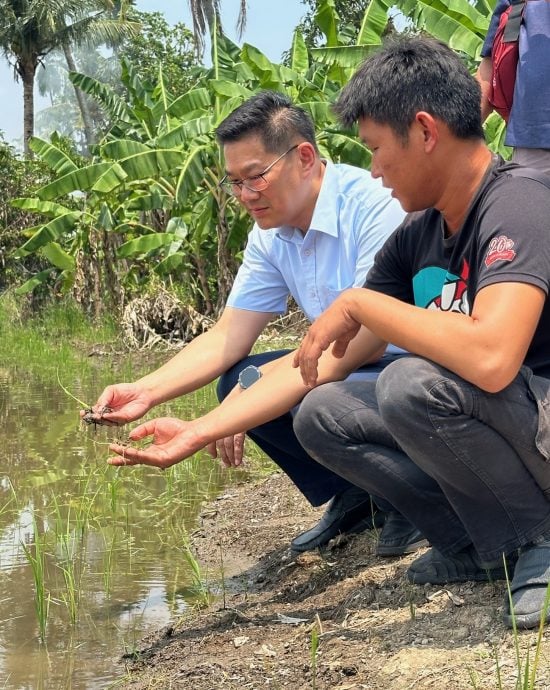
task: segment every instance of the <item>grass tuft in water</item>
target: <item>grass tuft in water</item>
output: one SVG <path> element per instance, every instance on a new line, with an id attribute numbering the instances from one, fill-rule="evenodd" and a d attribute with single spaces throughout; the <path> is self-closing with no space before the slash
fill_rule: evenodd
<path id="1" fill-rule="evenodd" d="M 45 583 L 45 533 L 42 537 L 39 533 L 36 519 L 33 515 L 34 544 L 32 547 L 22 543 L 22 547 L 26 557 L 31 567 L 35 588 L 35 610 L 37 618 L 40 642 L 45 643 L 50 601 L 50 593 L 46 590 Z"/>

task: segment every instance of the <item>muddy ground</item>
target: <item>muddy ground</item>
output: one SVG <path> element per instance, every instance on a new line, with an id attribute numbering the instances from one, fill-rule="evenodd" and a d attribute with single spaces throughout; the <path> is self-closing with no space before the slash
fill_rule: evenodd
<path id="1" fill-rule="evenodd" d="M 192 545 L 203 570 L 224 584 L 212 608 L 195 612 L 141 643 L 138 660 L 122 659 L 129 676 L 121 687 L 142 690 L 146 688 L 207 690 L 280 689 L 387 690 L 529 688 L 550 690 L 550 628 L 537 646 L 538 631 L 518 633 L 516 646 L 514 635 L 499 620 L 505 593 L 505 583 L 420 586 L 408 584 L 403 574 L 415 555 L 399 559 L 375 558 L 376 534 L 368 532 L 332 543 L 326 551 L 293 557 L 289 550 L 289 539 L 316 522 L 323 510 L 312 510 L 282 474 L 275 474 L 259 481 L 233 488 L 203 509 L 199 527 L 192 536 Z M 531 674 L 538 649 L 538 668 L 534 685 L 518 681 L 518 663 Z"/>

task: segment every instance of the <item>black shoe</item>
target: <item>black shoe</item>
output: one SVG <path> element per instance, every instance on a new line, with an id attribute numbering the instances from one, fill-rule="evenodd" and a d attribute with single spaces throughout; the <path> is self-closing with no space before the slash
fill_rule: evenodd
<path id="1" fill-rule="evenodd" d="M 421 548 L 429 546 L 428 542 L 420 531 L 400 513 L 394 512 L 387 513 L 384 525 L 380 534 L 376 551 L 376 555 L 384 557 L 399 556 L 412 553 Z"/>
<path id="2" fill-rule="evenodd" d="M 509 586 L 510 593 L 506 595 L 503 616 L 504 623 L 510 628 L 530 629 L 539 627 L 542 621 L 546 624 L 550 624 L 550 539 L 522 547 L 515 569 L 513 578 Z M 510 609 L 510 597 L 513 610 Z"/>
<path id="3" fill-rule="evenodd" d="M 339 534 L 348 533 L 358 533 L 368 529 L 378 528 L 383 524 L 384 516 L 376 507 L 368 493 L 356 486 L 335 496 L 330 502 L 320 521 L 311 529 L 297 536 L 291 543 L 291 550 L 295 552 L 303 552 L 323 546 Z"/>
<path id="4" fill-rule="evenodd" d="M 472 544 L 461 551 L 451 556 L 446 556 L 434 548 L 413 561 L 406 573 L 408 580 L 416 584 L 443 584 L 455 582 L 476 581 L 483 582 L 506 579 L 506 573 L 502 562 L 493 564 L 489 567 L 484 567 L 480 562 L 477 553 Z M 513 571 L 514 563 L 510 562 L 509 573 Z"/>

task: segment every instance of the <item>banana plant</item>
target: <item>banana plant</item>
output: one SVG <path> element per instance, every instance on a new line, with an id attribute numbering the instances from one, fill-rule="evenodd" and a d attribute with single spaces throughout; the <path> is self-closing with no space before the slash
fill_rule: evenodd
<path id="1" fill-rule="evenodd" d="M 18 249 L 21 257 L 37 251 L 51 263 L 51 268 L 31 278 L 19 290 L 28 291 L 55 276 L 60 286 L 72 290 L 86 309 L 94 311 L 104 302 L 110 309 L 121 295 L 142 285 L 152 270 L 186 286 L 195 307 L 206 313 L 219 311 L 228 293 L 251 222 L 238 205 L 216 185 L 224 173 L 223 161 L 214 136 L 217 125 L 238 105 L 260 89 L 269 88 L 284 92 L 311 113 L 317 125 L 320 147 L 326 157 L 368 165 L 366 150 L 353 138 L 338 131 L 329 107 L 342 84 L 330 77 L 330 67 L 313 61 L 299 33 L 295 33 L 289 65 L 272 63 L 261 51 L 247 43 L 240 48 L 225 37 L 215 36 L 213 68 L 198 70 L 195 88 L 177 97 L 171 94 L 160 69 L 155 87 L 143 82 L 132 65 L 124 62 L 121 76 L 128 96 L 124 98 L 90 76 L 73 73 L 69 76 L 75 85 L 98 102 L 114 124 L 102 142 L 94 148 L 92 159 L 82 160 L 66 152 L 59 145 L 36 138 L 31 141 L 32 150 L 55 171 L 55 181 L 39 189 L 35 198 L 15 200 L 15 205 L 46 215 L 44 224 L 29 229 L 27 241 Z"/>
<path id="2" fill-rule="evenodd" d="M 371 0 L 354 41 L 350 41 L 350 27 L 341 26 L 333 0 L 319 0 L 316 20 L 326 39 L 323 48 L 310 49 L 296 30 L 286 63 L 273 63 L 258 48 L 246 43 L 241 48 L 226 37 L 212 33 L 212 68 L 197 68 L 195 86 L 185 94 L 172 95 L 160 68 L 156 85 L 143 81 L 129 62 L 122 65 L 122 80 L 127 92 L 124 98 L 89 75 L 70 73 L 72 83 L 98 102 L 113 124 L 101 143 L 93 149 L 93 159 L 81 159 L 66 152 L 53 136 L 51 143 L 33 138 L 32 150 L 55 171 L 55 180 L 38 191 L 35 198 L 17 200 L 14 205 L 45 215 L 44 223 L 29 230 L 27 240 L 19 250 L 22 256 L 38 251 L 52 266 L 32 278 L 19 289 L 25 292 L 54 277 L 62 288 L 72 291 L 88 310 L 97 309 L 104 303 L 110 308 L 120 306 L 124 294 L 144 287 L 153 271 L 179 285 L 199 312 L 217 314 L 225 301 L 251 222 L 236 203 L 216 183 L 224 174 L 223 158 L 215 139 L 215 128 L 238 105 L 261 89 L 273 89 L 287 94 L 312 115 L 322 156 L 368 168 L 370 156 L 353 132 L 342 131 L 333 118 L 330 106 L 361 60 L 378 46 L 391 26 L 390 7 L 397 6 L 413 27 L 447 41 L 475 66 L 491 13 L 490 0 L 396 0 Z M 502 124 L 496 115 L 487 122 L 488 137 L 497 148 Z"/>

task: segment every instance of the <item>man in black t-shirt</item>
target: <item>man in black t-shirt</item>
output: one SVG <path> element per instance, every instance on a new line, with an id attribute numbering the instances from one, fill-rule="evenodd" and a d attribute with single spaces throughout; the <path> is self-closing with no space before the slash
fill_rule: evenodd
<path id="1" fill-rule="evenodd" d="M 312 325 L 294 359 L 306 386 L 317 385 L 317 360 L 329 350 L 335 358 L 344 356 L 349 343 L 361 332 L 365 355 L 390 341 L 412 353 L 389 366 L 376 382 L 343 382 L 322 384 L 307 395 L 295 419 L 295 430 L 302 445 L 314 459 L 367 491 L 387 499 L 427 536 L 433 548 L 413 562 L 406 574 L 413 583 L 440 583 L 505 577 L 504 557 L 514 575 L 511 583 L 513 610 L 505 603 L 504 622 L 530 628 L 550 619 L 544 605 L 550 570 L 550 177 L 494 158 L 482 138 L 479 87 L 458 56 L 446 46 L 429 38 L 409 37 L 395 41 L 367 59 L 343 91 L 335 107 L 345 126 L 358 122 L 360 136 L 372 152 L 372 175 L 380 177 L 409 214 L 378 254 L 364 287 L 348 290 Z"/>

